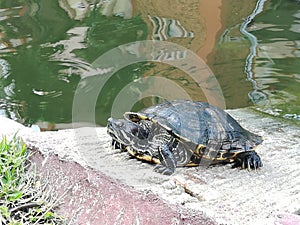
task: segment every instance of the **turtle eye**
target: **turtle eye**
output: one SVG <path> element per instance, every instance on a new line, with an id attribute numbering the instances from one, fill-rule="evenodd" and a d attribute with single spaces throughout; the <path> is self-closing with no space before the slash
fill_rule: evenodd
<path id="1" fill-rule="evenodd" d="M 132 126 L 131 131 L 132 134 L 140 139 L 144 139 L 148 137 L 148 132 L 144 129 L 141 127 L 133 127 Z"/>
<path id="2" fill-rule="evenodd" d="M 147 130 L 142 127 L 138 125 L 134 125 L 136 126 L 131 126 L 130 129 L 130 131 L 132 134 L 140 139 L 144 139 L 148 137 L 148 133 Z"/>
<path id="3" fill-rule="evenodd" d="M 132 127 L 131 128 L 131 133 L 136 136 L 137 136 L 139 130 L 138 127 L 134 126 Z"/>

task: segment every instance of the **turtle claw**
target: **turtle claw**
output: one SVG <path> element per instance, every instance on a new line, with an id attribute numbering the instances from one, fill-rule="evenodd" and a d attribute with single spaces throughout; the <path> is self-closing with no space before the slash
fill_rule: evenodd
<path id="1" fill-rule="evenodd" d="M 166 166 L 161 165 L 157 165 L 154 169 L 154 171 L 160 173 L 164 175 L 170 175 L 174 173 L 175 171 L 175 169 L 164 167 Z"/>
<path id="2" fill-rule="evenodd" d="M 234 165 L 232 166 L 233 168 L 240 167 L 243 169 L 253 170 L 257 170 L 258 168 L 263 166 L 262 162 L 258 154 L 254 151 L 246 151 L 248 152 L 243 152 L 238 154 L 235 159 Z"/>

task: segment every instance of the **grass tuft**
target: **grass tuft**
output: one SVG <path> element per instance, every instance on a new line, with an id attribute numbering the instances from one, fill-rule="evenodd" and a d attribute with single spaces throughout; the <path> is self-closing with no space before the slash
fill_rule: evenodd
<path id="1" fill-rule="evenodd" d="M 8 141 L 6 137 L 3 138 L 0 143 L 0 225 L 8 225 L 45 224 L 66 224 L 63 218 L 58 216 L 52 210 L 57 202 L 55 200 L 55 196 L 53 196 L 51 190 L 48 190 L 47 185 L 40 180 L 36 175 L 35 166 L 31 164 L 29 159 L 30 154 L 24 142 L 19 138 L 15 136 L 12 140 Z"/>

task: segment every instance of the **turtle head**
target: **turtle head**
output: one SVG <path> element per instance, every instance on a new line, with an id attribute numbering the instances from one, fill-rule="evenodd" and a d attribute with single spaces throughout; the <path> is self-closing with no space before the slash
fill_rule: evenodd
<path id="1" fill-rule="evenodd" d="M 108 134 L 112 137 L 114 143 L 114 141 L 124 146 L 131 146 L 140 141 L 140 140 L 147 139 L 149 132 L 149 130 L 140 124 L 128 120 L 122 119 L 117 119 L 109 118 L 108 121 L 107 126 L 107 130 Z"/>

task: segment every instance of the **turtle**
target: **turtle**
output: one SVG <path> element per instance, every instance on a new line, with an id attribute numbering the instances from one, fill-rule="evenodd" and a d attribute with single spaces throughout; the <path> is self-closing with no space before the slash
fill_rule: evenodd
<path id="1" fill-rule="evenodd" d="M 173 100 L 163 102 L 159 104 L 151 106 L 138 112 L 125 112 L 122 119 L 109 118 L 107 124 L 107 132 L 112 138 L 112 146 L 117 149 L 121 149 L 128 152 L 132 156 L 138 159 L 152 163 L 157 164 L 154 170 L 159 173 L 167 175 L 173 174 L 177 167 L 206 165 L 207 166 L 219 163 L 232 163 L 233 168 L 241 167 L 242 169 L 255 170 L 263 166 L 261 159 L 254 149 L 263 142 L 263 138 L 259 135 L 252 133 L 244 128 L 231 116 L 223 110 L 206 102 L 202 102 L 189 100 Z"/>

